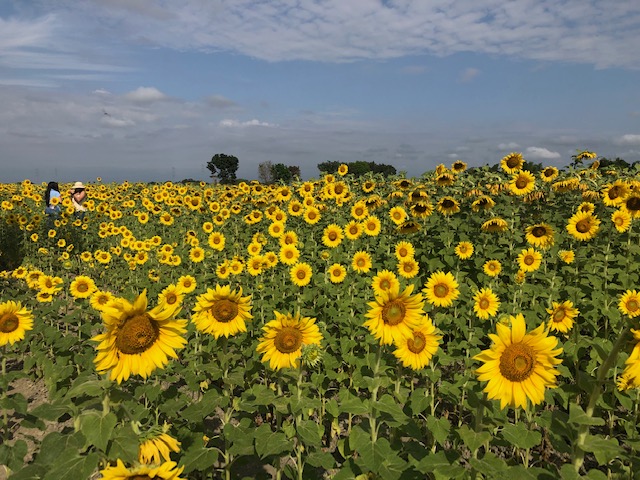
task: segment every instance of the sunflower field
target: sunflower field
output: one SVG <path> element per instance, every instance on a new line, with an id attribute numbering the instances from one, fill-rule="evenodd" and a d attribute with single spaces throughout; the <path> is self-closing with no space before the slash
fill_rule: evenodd
<path id="1" fill-rule="evenodd" d="M 88 183 L 87 215 L 76 217 L 70 199 L 63 196 L 59 216 L 44 215 L 44 183 L 0 184 L 0 410 L 0 478 L 21 479 L 402 479 L 497 478 L 576 479 L 639 478 L 640 306 L 640 179 L 637 168 L 601 167 L 597 159 L 560 170 L 551 166 L 534 173 L 525 170 L 521 153 L 505 155 L 498 168 L 468 168 L 461 160 L 417 177 L 351 176 L 346 165 L 322 178 L 288 185 L 184 183 Z"/>

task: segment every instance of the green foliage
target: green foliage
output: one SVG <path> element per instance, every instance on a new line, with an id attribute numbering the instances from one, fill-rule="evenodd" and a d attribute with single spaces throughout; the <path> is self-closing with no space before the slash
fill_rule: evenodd
<path id="1" fill-rule="evenodd" d="M 211 178 L 217 178 L 221 184 L 230 184 L 235 182 L 236 178 L 236 172 L 239 165 L 239 161 L 237 157 L 221 153 L 214 155 L 211 160 L 206 164 L 207 168 L 211 173 Z"/>
<path id="2" fill-rule="evenodd" d="M 368 173 L 380 174 L 386 177 L 394 175 L 397 173 L 396 169 L 392 165 L 384 164 L 379 164 L 375 162 L 356 161 L 354 162 L 346 162 L 345 165 L 347 165 L 349 170 L 349 174 L 359 177 Z M 317 165 L 318 171 L 325 173 L 337 173 L 339 166 L 343 163 L 335 161 L 326 161 Z"/>

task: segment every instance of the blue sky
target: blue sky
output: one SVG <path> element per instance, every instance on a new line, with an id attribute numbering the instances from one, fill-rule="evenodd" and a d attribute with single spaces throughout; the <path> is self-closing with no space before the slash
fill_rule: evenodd
<path id="1" fill-rule="evenodd" d="M 305 178 L 318 176 L 316 165 L 325 160 L 386 162 L 413 176 L 460 159 L 472 166 L 497 163 L 507 153 L 518 150 L 530 161 L 559 166 L 567 165 L 576 149 L 590 149 L 605 157 L 640 161 L 640 7 L 636 1 L 550 0 L 413 0 L 299 0 L 295 1 L 183 0 L 1 0 L 0 5 L 0 151 L 3 181 L 90 181 L 99 175 L 106 181 L 208 179 L 207 162 L 216 152 L 234 155 L 240 159 L 239 177 L 257 178 L 258 164 L 264 161 L 300 166 Z"/>

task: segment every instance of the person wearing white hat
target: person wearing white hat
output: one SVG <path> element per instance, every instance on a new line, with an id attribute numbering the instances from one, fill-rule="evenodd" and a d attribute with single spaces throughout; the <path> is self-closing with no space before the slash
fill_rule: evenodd
<path id="1" fill-rule="evenodd" d="M 86 188 L 82 182 L 78 181 L 75 182 L 70 191 L 72 199 L 72 203 L 75 209 L 75 214 L 76 218 L 83 218 L 87 209 L 83 204 L 87 196 Z"/>

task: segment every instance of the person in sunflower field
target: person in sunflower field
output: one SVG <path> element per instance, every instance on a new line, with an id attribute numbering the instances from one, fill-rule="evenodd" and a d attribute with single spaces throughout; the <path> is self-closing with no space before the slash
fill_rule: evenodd
<path id="1" fill-rule="evenodd" d="M 76 218 L 83 219 L 87 208 L 83 204 L 87 197 L 86 188 L 82 182 L 78 181 L 72 186 L 69 192 L 71 196 L 73 205 L 75 209 L 75 214 L 74 214 Z"/>

